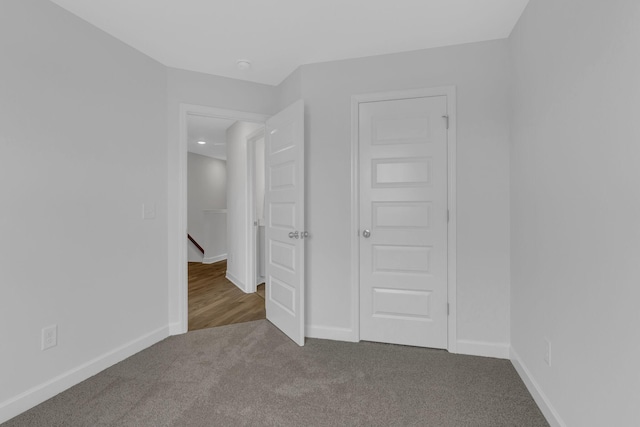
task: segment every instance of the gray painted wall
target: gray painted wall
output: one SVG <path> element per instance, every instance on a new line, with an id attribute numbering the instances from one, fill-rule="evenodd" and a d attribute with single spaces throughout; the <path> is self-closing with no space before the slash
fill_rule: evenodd
<path id="1" fill-rule="evenodd" d="M 303 66 L 277 88 L 164 67 L 44 0 L 5 0 L 0 3 L 0 218 L 0 335 L 6 345 L 0 353 L 0 419 L 23 404 L 15 397 L 143 337 L 142 346 L 166 334 L 166 326 L 177 323 L 178 279 L 175 249 L 185 236 L 177 231 L 178 109 L 181 102 L 271 115 L 300 96 L 307 101 L 307 225 L 315 238 L 309 240 L 307 323 L 317 328 L 349 328 L 350 98 L 352 94 L 456 84 L 458 91 L 458 338 L 491 346 L 511 344 L 560 420 L 569 425 L 630 425 L 639 419 L 640 382 L 635 364 L 640 358 L 640 346 L 636 336 L 640 243 L 639 149 L 640 67 L 638 54 L 640 7 L 635 1 L 532 0 L 510 40 Z M 41 327 L 54 323 L 59 327 L 59 346 L 42 353 L 39 347 Z M 543 364 L 544 337 L 552 342 L 552 367 Z M 157 207 L 155 220 L 141 220 L 142 204 Z M 508 96 L 510 69 L 512 98 Z"/>
<path id="2" fill-rule="evenodd" d="M 118 357 L 117 349 L 147 336 L 144 346 L 167 335 L 167 226 L 166 68 L 46 0 L 4 0 L 0 2 L 0 237 L 0 421 L 25 402 L 13 407 L 11 399 L 110 352 L 115 352 L 110 364 Z M 44 352 L 40 350 L 41 328 L 53 324 L 58 324 L 58 345 Z M 142 220 L 142 203 L 156 208 L 154 220 Z M 82 371 L 57 382 L 56 387 L 81 380 Z M 45 396 L 41 391 L 29 395 L 30 399 Z"/>
<path id="3" fill-rule="evenodd" d="M 509 287 L 509 183 L 508 98 L 507 83 L 509 74 L 507 42 L 505 40 L 301 66 L 302 95 L 306 106 L 306 226 L 313 236 L 307 242 L 307 323 L 314 328 L 351 328 L 350 236 L 351 206 L 350 178 L 351 164 L 351 96 L 355 94 L 452 85 L 457 86 L 458 142 L 457 162 L 458 244 L 458 339 L 473 345 L 500 347 L 504 353 L 508 345 Z"/>
<path id="4" fill-rule="evenodd" d="M 511 341 L 513 348 L 565 426 L 631 426 L 640 423 L 639 326 L 640 274 L 640 121 L 640 3 L 632 0 L 603 1 L 593 0 L 532 0 L 509 40 L 513 67 L 513 102 L 511 168 L 511 251 Z M 551 367 L 544 362 L 545 337 L 551 341 Z"/>
<path id="5" fill-rule="evenodd" d="M 302 67 L 298 67 L 295 71 L 285 78 L 278 86 L 277 111 L 280 111 L 296 101 L 302 98 Z"/>
<path id="6" fill-rule="evenodd" d="M 234 197 L 229 197 L 227 206 L 228 212 L 228 223 L 227 246 L 228 252 L 227 275 L 233 283 L 246 292 L 250 282 L 247 276 L 248 261 L 247 256 L 247 225 L 249 221 L 247 214 L 247 202 L 246 197 L 248 190 L 247 169 L 248 165 L 247 154 L 247 137 L 265 126 L 262 124 L 243 122 L 236 122 L 226 130 L 228 172 L 227 191 L 229 195 L 238 195 Z"/>
<path id="7" fill-rule="evenodd" d="M 188 152 L 187 163 L 188 167 L 187 174 L 187 185 L 188 233 L 202 246 L 207 242 L 204 210 L 221 209 L 226 209 L 227 203 L 227 162 L 223 160 Z M 189 243 L 188 248 L 188 262 L 203 262 L 203 255 L 193 244 Z M 216 235 L 225 236 L 224 243 L 220 242 L 216 247 L 218 255 L 226 253 L 226 230 L 222 230 L 218 233 L 212 230 Z"/>

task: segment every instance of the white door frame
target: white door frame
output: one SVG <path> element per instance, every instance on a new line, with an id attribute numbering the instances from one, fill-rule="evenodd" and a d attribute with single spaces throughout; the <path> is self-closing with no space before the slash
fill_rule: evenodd
<path id="1" fill-rule="evenodd" d="M 448 208 L 449 212 L 448 235 L 448 268 L 447 287 L 449 310 L 447 325 L 447 350 L 452 353 L 457 353 L 456 319 L 457 315 L 456 292 L 456 185 L 456 90 L 455 86 L 444 86 L 446 87 L 427 88 L 387 92 L 353 95 L 351 105 L 351 121 L 352 127 L 351 150 L 351 210 L 352 214 L 351 223 L 351 283 L 352 317 L 351 321 L 354 341 L 360 341 L 360 255 L 359 251 L 360 241 L 359 232 L 360 228 L 359 219 L 360 214 L 359 199 L 360 190 L 359 173 L 359 104 L 365 102 L 384 101 L 437 96 L 447 96 L 447 112 L 449 124 L 447 140 L 448 148 Z"/>
<path id="2" fill-rule="evenodd" d="M 187 267 L 188 263 L 187 240 L 187 156 L 188 145 L 187 120 L 188 115 L 193 115 L 264 124 L 270 116 L 266 115 L 199 105 L 180 103 L 179 108 L 179 139 L 178 144 L 179 151 L 178 174 L 178 198 L 179 202 L 178 213 L 178 222 L 176 230 L 178 234 L 176 241 L 180 243 L 178 249 L 178 259 L 174 260 L 177 264 L 179 293 L 178 312 L 179 323 L 176 333 L 186 333 L 188 329 L 188 272 Z M 252 222 L 245 225 L 253 228 Z"/>
<path id="3" fill-rule="evenodd" d="M 256 157 L 255 152 L 255 143 L 261 138 L 265 138 L 265 129 L 264 127 L 252 133 L 246 138 L 247 150 L 247 205 L 248 221 L 251 227 L 247 234 L 247 282 L 246 287 L 249 293 L 257 292 L 257 266 L 256 268 L 258 243 L 257 242 L 259 230 L 255 223 L 257 220 L 256 216 L 255 193 L 255 161 Z"/>

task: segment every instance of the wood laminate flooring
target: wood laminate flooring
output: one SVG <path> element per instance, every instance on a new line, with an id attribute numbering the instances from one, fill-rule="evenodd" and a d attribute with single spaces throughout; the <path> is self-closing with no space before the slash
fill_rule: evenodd
<path id="1" fill-rule="evenodd" d="M 226 260 L 212 264 L 188 263 L 188 306 L 189 310 L 188 321 L 188 330 L 193 330 L 263 319 L 266 319 L 264 293 L 264 284 L 258 285 L 258 292 L 251 294 L 246 294 L 225 278 L 227 264 Z"/>

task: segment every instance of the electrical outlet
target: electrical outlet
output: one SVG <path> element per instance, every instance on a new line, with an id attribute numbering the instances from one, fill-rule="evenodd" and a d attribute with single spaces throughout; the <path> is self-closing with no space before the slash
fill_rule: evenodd
<path id="1" fill-rule="evenodd" d="M 42 351 L 46 350 L 53 347 L 57 345 L 57 325 L 53 324 L 55 325 L 48 326 L 42 329 L 41 342 L 41 347 Z"/>
<path id="2" fill-rule="evenodd" d="M 143 203 L 142 206 L 142 219 L 144 220 L 148 220 L 155 219 L 156 217 L 156 208 L 155 203 L 146 203 L 148 204 Z"/>
<path id="3" fill-rule="evenodd" d="M 544 338 L 545 346 L 544 360 L 546 364 L 550 367 L 551 365 L 551 342 L 546 338 Z"/>

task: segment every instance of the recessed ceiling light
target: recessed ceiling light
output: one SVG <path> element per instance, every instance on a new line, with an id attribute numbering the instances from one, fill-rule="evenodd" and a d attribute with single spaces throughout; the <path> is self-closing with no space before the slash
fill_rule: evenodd
<path id="1" fill-rule="evenodd" d="M 252 66 L 251 61 L 247 60 L 238 60 L 236 64 L 239 71 L 246 71 L 250 69 L 251 69 Z"/>
<path id="2" fill-rule="evenodd" d="M 201 145 L 205 145 L 206 143 L 206 141 L 203 141 L 201 140 L 196 142 Z"/>

